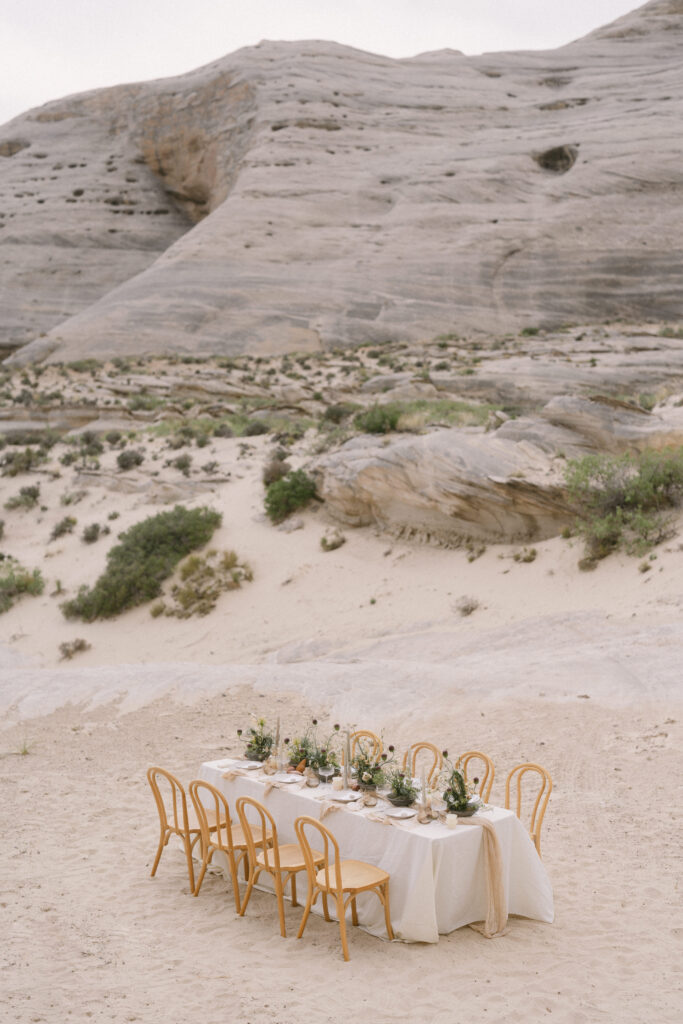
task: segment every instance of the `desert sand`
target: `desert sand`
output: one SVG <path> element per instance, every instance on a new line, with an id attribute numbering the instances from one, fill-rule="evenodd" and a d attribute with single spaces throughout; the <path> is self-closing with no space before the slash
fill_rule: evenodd
<path id="1" fill-rule="evenodd" d="M 323 504 L 298 514 L 301 528 L 284 533 L 264 517 L 261 471 L 274 442 L 268 436 L 214 438 L 192 459 L 218 462 L 213 484 L 164 466 L 166 438 L 148 434 L 134 439 L 147 453 L 140 470 L 116 472 L 116 448 L 104 452 L 99 473 L 85 474 L 75 467 L 40 473 L 42 510 L 5 512 L 5 548 L 47 578 L 43 596 L 22 598 L 2 619 L 0 771 L 7 852 L 3 868 L 3 1021 L 185 1021 L 189 1016 L 251 1024 L 340 1021 L 495 1021 L 677 1021 L 680 927 L 675 916 L 680 830 L 675 810 L 681 779 L 680 609 L 683 552 L 677 536 L 656 548 L 648 571 L 638 571 L 643 560 L 615 553 L 590 574 L 578 571 L 579 539 L 537 541 L 533 562 L 514 561 L 521 544 L 491 544 L 471 562 L 467 550 L 431 546 L 369 528 L 344 529 L 345 545 L 323 552 L 319 539 L 334 526 Z M 452 750 L 484 749 L 497 765 L 492 801 L 502 804 L 505 773 L 527 758 L 545 764 L 556 781 L 543 830 L 543 855 L 556 895 L 553 925 L 513 918 L 508 936 L 490 942 L 466 927 L 429 946 L 384 942 L 354 929 L 349 965 L 341 959 L 337 928 L 313 918 L 302 941 L 279 938 L 273 897 L 257 892 L 244 919 L 236 917 L 229 887 L 220 873 L 210 873 L 198 900 L 189 895 L 182 851 L 170 844 L 155 879 L 149 877 L 159 829 L 144 770 L 157 762 L 189 782 L 203 761 L 240 751 L 235 729 L 249 725 L 252 714 L 278 715 L 291 733 L 312 717 L 378 729 L 400 748 L 424 737 Z M 101 570 L 111 537 L 86 546 L 79 535 L 89 522 L 109 523 L 114 534 L 160 509 L 159 492 L 176 501 L 184 486 L 190 508 L 205 504 L 224 512 L 213 545 L 234 548 L 254 569 L 254 581 L 222 596 L 215 611 L 203 619 L 151 618 L 148 605 L 92 625 L 64 620 L 58 604 Z M 84 637 L 92 647 L 71 660 L 60 660 L 59 644 Z M 79 520 L 73 532 L 50 542 L 52 527 L 68 512 Z M 456 608 L 463 595 L 475 598 L 479 607 L 465 617 Z M 3 496 L 14 493 L 27 478 L 2 479 Z M 290 463 L 300 465 L 309 439 L 293 445 Z M 288 929 L 294 933 L 300 911 L 287 907 Z M 80 490 L 86 492 L 66 507 L 59 497 Z M 48 465 L 57 468 L 58 444 Z"/>

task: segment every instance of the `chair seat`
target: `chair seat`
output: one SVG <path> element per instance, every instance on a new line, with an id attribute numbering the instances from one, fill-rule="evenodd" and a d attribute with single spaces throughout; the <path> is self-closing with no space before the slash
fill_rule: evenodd
<path id="1" fill-rule="evenodd" d="M 232 829 L 233 847 L 240 850 L 247 849 L 247 841 L 242 826 L 233 824 Z M 254 825 L 250 825 L 250 830 L 256 845 L 262 845 L 264 841 L 263 830 L 261 826 Z M 265 835 L 266 842 L 272 842 L 272 829 L 267 829 Z"/>
<path id="2" fill-rule="evenodd" d="M 188 808 L 188 826 L 190 832 L 199 832 L 200 828 L 199 821 L 193 808 Z M 214 830 L 218 827 L 217 823 L 215 810 L 211 808 L 205 808 L 205 812 L 210 830 Z M 221 826 L 225 824 L 225 818 L 221 817 L 220 822 Z"/>
<path id="3" fill-rule="evenodd" d="M 283 871 L 300 871 L 305 870 L 306 866 L 305 860 L 302 851 L 298 844 L 287 844 L 279 845 L 278 850 L 279 854 L 280 866 Z M 316 864 L 324 862 L 324 855 L 314 849 L 312 851 Z M 265 854 L 262 852 L 257 855 L 256 861 L 258 865 L 265 866 Z M 272 868 L 273 865 L 273 857 L 269 854 L 269 863 Z"/>
<path id="4" fill-rule="evenodd" d="M 383 884 L 390 879 L 390 875 L 378 867 L 361 861 L 351 860 L 344 860 L 340 862 L 342 886 L 343 891 L 357 891 Z M 328 890 L 325 879 L 325 870 L 320 870 L 316 877 L 316 883 L 322 890 Z M 334 869 L 331 865 L 329 872 L 330 885 L 329 890 L 334 891 L 336 877 Z"/>

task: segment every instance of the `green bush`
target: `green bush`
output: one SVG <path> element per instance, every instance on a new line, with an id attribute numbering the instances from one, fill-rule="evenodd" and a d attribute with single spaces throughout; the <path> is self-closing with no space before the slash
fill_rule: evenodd
<path id="1" fill-rule="evenodd" d="M 81 587 L 76 597 L 61 606 L 66 618 L 81 618 L 87 621 L 112 617 L 127 609 L 154 599 L 161 592 L 161 583 L 172 574 L 178 562 L 191 552 L 206 545 L 223 518 L 219 513 L 205 507 L 188 511 L 184 506 L 177 506 L 172 510 L 150 517 L 133 526 L 120 535 L 120 542 L 108 552 L 106 569 L 91 588 L 87 586 Z"/>
<path id="2" fill-rule="evenodd" d="M 586 559 L 597 561 L 622 545 L 631 554 L 641 554 L 668 536 L 669 524 L 664 513 L 679 504 L 683 495 L 683 447 L 659 452 L 650 451 L 635 455 L 592 455 L 568 462 L 565 472 L 566 485 L 578 516 L 577 530 L 584 538 Z"/>
<path id="3" fill-rule="evenodd" d="M 85 527 L 82 534 L 82 540 L 86 543 L 95 543 L 103 532 L 108 532 L 108 527 L 103 531 L 99 523 L 95 522 Z"/>
<path id="4" fill-rule="evenodd" d="M 72 533 L 77 522 L 76 518 L 67 515 L 54 526 L 50 536 L 50 540 L 54 540 L 68 533 Z"/>
<path id="5" fill-rule="evenodd" d="M 7 452 L 0 460 L 0 467 L 2 467 L 2 475 L 13 477 L 23 473 L 27 473 L 45 461 L 47 457 L 45 451 L 41 450 L 36 450 L 27 447 L 24 451 Z"/>
<path id="6" fill-rule="evenodd" d="M 354 424 L 356 428 L 366 433 L 384 434 L 396 430 L 400 414 L 397 409 L 386 406 L 374 405 L 367 410 L 359 413 L 354 418 Z"/>
<path id="7" fill-rule="evenodd" d="M 267 488 L 265 500 L 265 510 L 273 523 L 280 523 L 289 515 L 298 508 L 304 507 L 312 498 L 316 497 L 316 490 L 315 483 L 302 469 L 289 472 L 287 476 L 273 482 Z"/>
<path id="8" fill-rule="evenodd" d="M 269 433 L 270 428 L 269 428 L 268 424 L 261 420 L 253 419 L 247 420 L 247 422 L 242 432 L 243 436 L 256 436 Z"/>
<path id="9" fill-rule="evenodd" d="M 35 596 L 40 595 L 44 588 L 44 581 L 39 570 L 26 570 L 17 562 L 13 559 L 7 559 L 0 568 L 0 614 L 9 610 L 14 603 L 16 598 L 24 594 Z"/>
<path id="10" fill-rule="evenodd" d="M 31 485 L 29 486 L 21 487 L 19 493 L 9 498 L 5 503 L 5 508 L 11 510 L 19 508 L 28 509 L 35 507 L 38 502 L 40 494 L 40 485 Z"/>
<path id="11" fill-rule="evenodd" d="M 120 470 L 125 471 L 141 464 L 144 459 L 144 455 L 141 451 L 133 449 L 128 449 L 119 453 L 117 457 L 117 464 Z"/>

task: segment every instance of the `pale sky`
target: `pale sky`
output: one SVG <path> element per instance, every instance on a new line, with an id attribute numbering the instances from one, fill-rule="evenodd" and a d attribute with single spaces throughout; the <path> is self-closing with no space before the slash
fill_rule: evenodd
<path id="1" fill-rule="evenodd" d="M 0 7 L 0 38 L 3 44 L 0 65 L 0 125 L 25 110 L 62 96 L 103 86 L 178 75 L 261 40 L 325 39 L 400 58 L 447 47 L 471 54 L 499 50 L 555 48 L 566 43 L 640 6 L 637 0 L 241 0 L 2 0 Z"/>

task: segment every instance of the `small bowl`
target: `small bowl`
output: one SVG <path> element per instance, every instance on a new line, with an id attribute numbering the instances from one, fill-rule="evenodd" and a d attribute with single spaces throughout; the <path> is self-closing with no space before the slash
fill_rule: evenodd
<path id="1" fill-rule="evenodd" d="M 415 801 L 415 797 L 387 795 L 386 799 L 395 807 L 410 807 Z"/>

